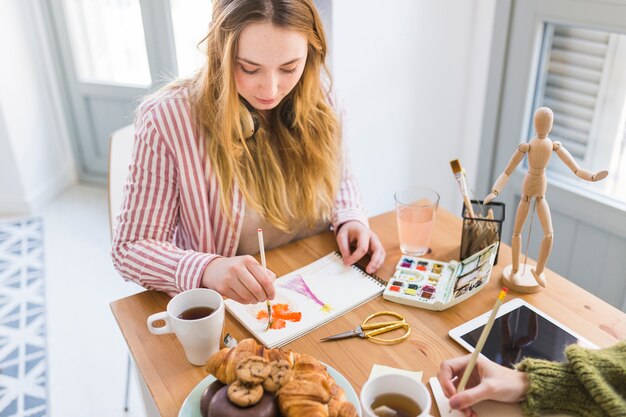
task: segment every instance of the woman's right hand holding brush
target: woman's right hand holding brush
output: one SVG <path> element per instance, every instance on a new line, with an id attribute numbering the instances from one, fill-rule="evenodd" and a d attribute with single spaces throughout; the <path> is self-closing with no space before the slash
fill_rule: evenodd
<path id="1" fill-rule="evenodd" d="M 274 280 L 276 279 L 276 275 L 268 269 L 263 268 L 261 264 L 252 256 L 248 255 L 243 256 L 227 257 L 223 257 L 212 260 L 207 266 L 203 274 L 202 281 L 202 286 L 207 288 L 214 289 L 224 296 L 244 304 L 253 304 L 274 299 L 275 295 Z"/>

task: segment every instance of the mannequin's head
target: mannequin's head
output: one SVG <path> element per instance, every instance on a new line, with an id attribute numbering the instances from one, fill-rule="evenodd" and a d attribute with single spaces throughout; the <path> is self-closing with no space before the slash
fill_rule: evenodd
<path id="1" fill-rule="evenodd" d="M 540 107 L 535 111 L 534 118 L 534 123 L 536 132 L 538 137 L 543 138 L 547 136 L 552 129 L 554 116 L 552 110 L 547 107 Z"/>

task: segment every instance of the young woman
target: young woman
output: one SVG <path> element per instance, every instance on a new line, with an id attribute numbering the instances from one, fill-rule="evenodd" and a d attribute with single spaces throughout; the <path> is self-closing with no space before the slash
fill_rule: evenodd
<path id="1" fill-rule="evenodd" d="M 623 341 L 609 348 L 598 350 L 589 350 L 573 344 L 565 349 L 566 362 L 559 363 L 536 359 L 526 359 L 517 365 L 517 370 L 503 367 L 480 356 L 471 375 L 466 391 L 458 393 L 452 381 L 455 376 L 460 380 L 469 362 L 471 354 L 442 362 L 438 378 L 444 392 L 449 399 L 451 408 L 464 411 L 466 416 L 477 416 L 471 407 L 481 401 L 490 400 L 511 403 L 521 402 L 524 416 L 537 416 L 548 414 L 564 413 L 586 417 L 607 416 L 613 417 L 626 416 L 626 342 Z"/>
<path id="2" fill-rule="evenodd" d="M 140 107 L 136 121 L 135 147 L 112 251 L 114 265 L 124 278 L 171 295 L 196 287 L 208 287 L 242 303 L 254 303 L 274 298 L 274 274 L 264 270 L 250 254 L 259 252 L 256 229 L 263 227 L 267 249 L 332 228 L 345 264 L 352 264 L 369 252 L 372 256 L 366 270 L 373 272 L 383 264 L 385 254 L 378 237 L 370 231 L 358 190 L 350 171 L 341 136 L 340 121 L 331 101 L 330 88 L 323 81 L 327 46 L 320 18 L 311 0 L 214 0 L 213 21 L 206 39 L 207 59 L 203 69 L 189 79 L 176 81 L 146 100 Z"/>

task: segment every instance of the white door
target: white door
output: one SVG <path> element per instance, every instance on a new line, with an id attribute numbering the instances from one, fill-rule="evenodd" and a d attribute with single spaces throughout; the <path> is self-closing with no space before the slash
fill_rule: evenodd
<path id="1" fill-rule="evenodd" d="M 535 108 L 546 105 L 555 112 L 555 123 L 550 137 L 563 143 L 581 165 L 592 170 L 609 169 L 611 175 L 604 182 L 588 183 L 578 178 L 553 154 L 548 171 L 548 189 L 546 197 L 551 209 L 554 231 L 554 244 L 548 267 L 621 309 L 626 309 L 626 158 L 625 154 L 626 94 L 626 1 L 539 0 L 516 0 L 509 3 L 510 20 L 498 120 L 493 143 L 495 148 L 491 182 L 501 173 L 520 143 L 527 141 L 535 135 L 532 119 Z M 521 193 L 521 183 L 527 168 L 524 162 L 516 169 L 500 199 L 507 203 L 507 218 L 502 238 L 509 243 L 515 214 Z M 543 232 L 536 217 L 533 222 L 528 256 L 536 259 Z M 522 234 L 522 253 L 526 250 L 528 231 L 531 221 L 529 216 Z"/>
<path id="2" fill-rule="evenodd" d="M 58 57 L 67 98 L 65 102 L 79 168 L 80 179 L 95 182 L 107 182 L 108 140 L 113 131 L 132 122 L 135 110 L 142 97 L 176 76 L 188 74 L 200 65 L 202 57 L 198 44 L 206 34 L 211 17 L 211 2 L 206 0 L 47 0 L 43 7 L 51 17 L 49 32 Z"/>

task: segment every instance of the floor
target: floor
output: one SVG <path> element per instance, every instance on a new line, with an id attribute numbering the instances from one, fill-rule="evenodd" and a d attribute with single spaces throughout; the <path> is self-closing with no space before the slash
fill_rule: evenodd
<path id="1" fill-rule="evenodd" d="M 49 387 L 49 417 L 145 417 L 134 373 L 131 373 L 131 386 L 128 412 L 124 412 L 125 381 L 128 356 L 125 343 L 109 308 L 110 302 L 137 292 L 141 288 L 122 280 L 112 266 L 109 254 L 110 242 L 107 195 L 105 188 L 78 185 L 69 189 L 37 213 L 44 217 L 45 264 L 47 304 Z"/>

